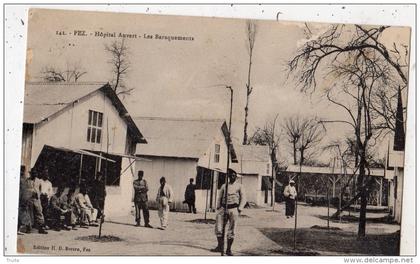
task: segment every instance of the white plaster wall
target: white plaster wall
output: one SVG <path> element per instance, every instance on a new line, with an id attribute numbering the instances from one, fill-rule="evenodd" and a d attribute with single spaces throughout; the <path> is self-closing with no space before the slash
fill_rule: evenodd
<path id="1" fill-rule="evenodd" d="M 205 168 L 209 168 L 213 170 L 221 171 L 226 172 L 227 163 L 227 146 L 225 140 L 225 138 L 221 129 L 219 129 L 217 133 L 213 137 L 211 142 L 208 148 L 207 149 L 199 159 L 198 162 L 198 166 L 204 167 Z M 221 145 L 220 146 L 220 155 L 219 162 L 215 162 L 214 157 L 215 149 L 215 145 L 217 144 Z"/>
<path id="2" fill-rule="evenodd" d="M 136 172 L 134 163 L 129 166 L 133 159 L 126 158 L 122 158 L 121 167 L 125 172 L 121 175 L 120 180 L 120 186 L 107 186 L 106 189 L 107 193 L 105 203 L 105 220 L 112 220 L 116 217 L 129 215 L 131 211 L 132 206 L 133 188 L 132 186 L 133 180 L 137 173 Z M 129 168 L 125 170 L 128 166 Z"/>
<path id="3" fill-rule="evenodd" d="M 49 121 L 35 126 L 32 150 L 31 167 L 34 165 L 44 145 L 45 144 L 58 147 L 62 147 L 93 150 L 96 151 L 106 151 L 107 133 L 107 123 L 108 121 L 109 141 L 109 147 L 108 151 L 111 153 L 124 153 L 127 133 L 127 125 L 121 118 L 118 112 L 107 97 L 102 92 L 98 91 L 88 98 L 75 104 L 73 107 L 59 115 L 50 119 Z M 90 110 L 98 111 L 103 113 L 103 122 L 101 143 L 92 143 L 87 141 L 88 115 Z"/>
<path id="4" fill-rule="evenodd" d="M 196 178 L 196 170 L 197 164 L 196 160 L 190 159 L 169 158 L 157 157 L 147 157 L 148 161 L 141 160 L 136 162 L 136 171 L 143 170 L 144 172 L 144 177 L 147 181 L 149 186 L 149 190 L 148 194 L 150 203 L 153 207 L 160 184 L 160 179 L 163 175 L 166 179 L 166 182 L 172 187 L 174 194 L 174 204 L 171 206 L 176 206 L 177 209 L 187 207 L 181 203 L 184 199 L 184 193 L 190 178 Z M 137 178 L 137 171 L 135 174 L 135 178 Z"/>

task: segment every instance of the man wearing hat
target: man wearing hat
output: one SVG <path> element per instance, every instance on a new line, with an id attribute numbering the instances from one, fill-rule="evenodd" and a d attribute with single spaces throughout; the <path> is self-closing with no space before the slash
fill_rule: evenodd
<path id="1" fill-rule="evenodd" d="M 285 197 L 286 209 L 286 217 L 289 218 L 294 216 L 295 206 L 295 201 L 297 194 L 296 187 L 295 189 L 295 184 L 294 180 L 290 180 L 289 183 L 290 184 L 286 186 L 283 193 Z"/>
<path id="2" fill-rule="evenodd" d="M 228 174 L 229 180 L 226 200 L 226 191 L 225 184 L 222 185 L 217 203 L 217 207 L 218 209 L 216 217 L 216 222 L 215 231 L 218 243 L 217 247 L 211 250 L 213 252 L 221 252 L 223 249 L 224 238 L 223 235 L 223 225 L 227 224 L 227 244 L 226 255 L 231 256 L 233 255 L 231 249 L 234 240 L 235 234 L 236 225 L 238 216 L 242 211 L 246 203 L 245 193 L 241 184 L 237 180 L 237 174 L 233 169 L 228 169 Z"/>

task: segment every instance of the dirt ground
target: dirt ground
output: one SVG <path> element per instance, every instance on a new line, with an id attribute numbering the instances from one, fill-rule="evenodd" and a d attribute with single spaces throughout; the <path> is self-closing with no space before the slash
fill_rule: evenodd
<path id="1" fill-rule="evenodd" d="M 29 254 L 80 255 L 194 255 L 215 256 L 219 254 L 208 251 L 216 245 L 216 239 L 214 233 L 214 213 L 207 213 L 210 224 L 199 220 L 204 218 L 204 214 L 192 214 L 171 212 L 169 216 L 169 226 L 165 231 L 158 229 L 159 221 L 156 211 L 150 211 L 151 223 L 155 228 L 134 227 L 134 217 L 130 215 L 119 218 L 112 222 L 104 222 L 102 234 L 111 238 L 116 237 L 119 241 L 100 242 L 87 240 L 89 236 L 98 235 L 98 227 L 58 232 L 49 229 L 49 234 L 43 235 L 36 233 L 27 234 L 18 236 L 17 246 L 19 252 Z M 309 251 L 324 255 L 394 255 L 398 240 L 393 233 L 399 230 L 400 225 L 374 222 L 367 222 L 367 232 L 368 236 L 366 242 L 354 243 L 357 231 L 357 222 L 331 222 L 329 226 L 341 229 L 337 231 L 331 231 L 311 229 L 314 225 L 326 226 L 327 222 L 321 217 L 327 215 L 327 209 L 323 207 L 314 207 L 300 205 L 298 209 L 298 249 L 302 251 Z M 277 204 L 274 211 L 270 208 L 246 209 L 239 221 L 233 251 L 235 255 L 287 255 L 300 253 L 290 251 L 290 246 L 293 242 L 293 236 L 294 218 L 287 219 L 284 215 L 284 204 Z M 386 213 L 369 213 L 368 218 L 381 218 Z M 382 237 L 389 242 L 384 244 Z M 370 248 L 375 251 L 365 250 Z"/>

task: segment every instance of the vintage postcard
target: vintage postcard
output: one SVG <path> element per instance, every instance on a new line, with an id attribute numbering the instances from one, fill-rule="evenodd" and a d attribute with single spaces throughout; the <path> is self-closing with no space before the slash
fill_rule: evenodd
<path id="1" fill-rule="evenodd" d="M 41 9 L 29 9 L 19 200 L 17 251 L 21 254 L 59 255 L 248 256 L 308 255 L 313 256 L 399 256 L 404 186 L 404 158 L 407 110 L 408 78 L 411 28 L 382 25 L 342 24 L 215 18 Z"/>

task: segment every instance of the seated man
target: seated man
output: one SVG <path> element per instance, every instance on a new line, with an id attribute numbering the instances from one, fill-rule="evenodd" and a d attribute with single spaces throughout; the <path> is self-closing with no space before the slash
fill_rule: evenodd
<path id="1" fill-rule="evenodd" d="M 62 199 L 64 188 L 63 186 L 59 186 L 57 189 L 56 193 L 51 197 L 50 202 L 50 210 L 51 222 L 52 226 L 56 231 L 60 231 L 62 229 L 68 230 L 72 229 L 67 225 L 70 225 L 69 220 L 71 217 L 71 211 L 65 208 L 65 204 L 64 204 Z"/>
<path id="2" fill-rule="evenodd" d="M 83 209 L 82 211 L 77 201 L 76 200 L 77 195 L 75 193 L 75 188 L 70 188 L 68 193 L 67 196 L 67 202 L 69 207 L 72 211 L 74 218 L 74 220 L 75 224 L 79 224 L 81 228 L 88 228 L 88 224 L 86 219 L 88 218 L 85 215 Z"/>
<path id="3" fill-rule="evenodd" d="M 82 186 L 79 193 L 78 193 L 76 197 L 76 201 L 80 209 L 85 216 L 85 219 L 83 219 L 84 223 L 85 223 L 91 226 L 99 226 L 94 222 L 96 222 L 97 216 L 98 211 L 92 205 L 85 186 Z"/>

